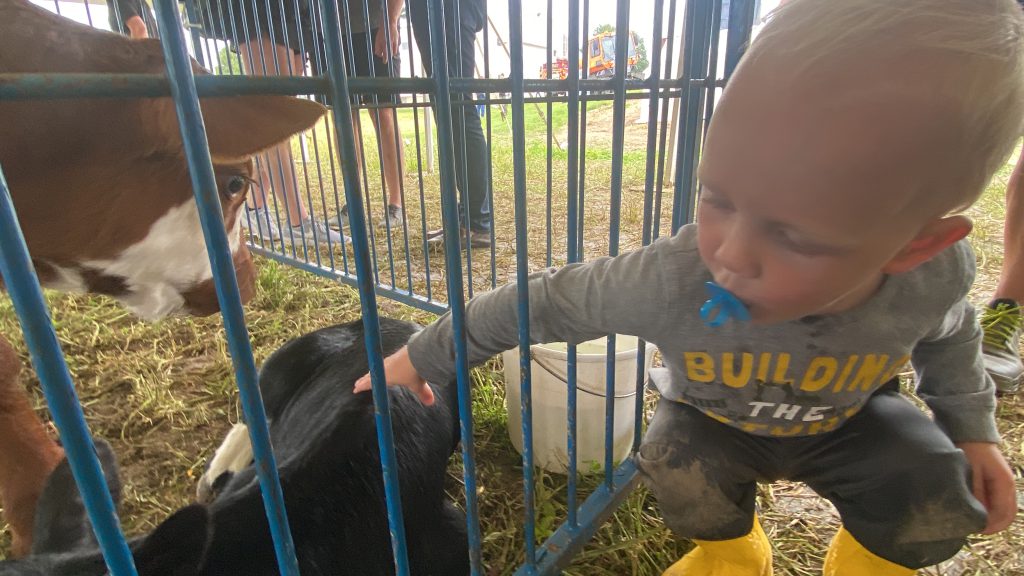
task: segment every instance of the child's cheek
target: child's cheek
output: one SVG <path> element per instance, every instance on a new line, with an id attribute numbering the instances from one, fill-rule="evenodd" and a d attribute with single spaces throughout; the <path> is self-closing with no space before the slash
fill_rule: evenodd
<path id="1" fill-rule="evenodd" d="M 713 272 L 715 271 L 714 256 L 720 243 L 719 227 L 715 220 L 710 214 L 711 210 L 705 210 L 698 207 L 698 223 L 697 241 L 699 254 L 704 265 Z"/>

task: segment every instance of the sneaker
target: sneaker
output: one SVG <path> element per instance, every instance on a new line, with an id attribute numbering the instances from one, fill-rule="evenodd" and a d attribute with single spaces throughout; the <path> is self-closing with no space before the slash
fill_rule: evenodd
<path id="1" fill-rule="evenodd" d="M 404 217 L 402 206 L 392 205 L 387 205 L 387 217 L 386 224 L 392 229 L 402 228 Z"/>
<path id="2" fill-rule="evenodd" d="M 352 239 L 329 227 L 326 222 L 313 220 L 312 216 L 308 218 L 296 226 L 292 227 L 292 231 L 296 240 L 304 240 L 307 242 L 316 242 L 322 245 L 328 245 L 328 241 L 333 246 L 341 246 L 344 238 L 344 242 L 350 242 Z"/>
<path id="3" fill-rule="evenodd" d="M 377 224 L 382 227 L 388 226 L 392 229 L 396 229 L 402 226 L 404 219 L 403 210 L 401 206 L 393 205 L 387 205 L 387 220 L 380 219 Z M 350 228 L 350 224 L 348 214 L 348 207 L 346 203 L 341 210 L 341 217 L 344 227 Z"/>
<path id="4" fill-rule="evenodd" d="M 246 208 L 246 213 L 242 215 L 241 225 L 249 230 L 250 235 L 260 238 L 266 241 L 277 241 L 281 236 L 280 231 L 275 220 L 265 208 L 258 208 L 250 209 Z"/>
<path id="5" fill-rule="evenodd" d="M 343 228 L 351 229 L 351 227 L 349 219 L 348 208 L 347 204 L 342 206 L 340 213 L 340 218 Z"/>
<path id="6" fill-rule="evenodd" d="M 471 230 L 469 243 L 472 248 L 489 248 L 492 244 L 490 231 L 485 231 Z M 438 230 L 428 231 L 426 235 L 426 239 L 429 245 L 442 246 L 444 241 L 444 229 L 436 229 Z M 459 237 L 460 241 L 465 239 L 465 229 L 460 227 Z"/>
<path id="7" fill-rule="evenodd" d="M 1021 306 L 1015 301 L 1008 299 L 995 299 L 982 312 L 981 323 L 984 334 L 982 348 L 986 370 L 996 383 L 997 393 L 1004 394 L 1017 392 L 1024 372 L 1020 351 L 1020 337 L 1023 324 Z"/>

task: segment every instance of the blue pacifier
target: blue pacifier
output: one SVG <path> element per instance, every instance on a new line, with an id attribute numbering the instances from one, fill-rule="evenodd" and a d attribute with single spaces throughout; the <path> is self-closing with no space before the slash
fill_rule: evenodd
<path id="1" fill-rule="evenodd" d="M 701 319 L 710 327 L 717 327 L 732 319 L 739 321 L 750 321 L 750 314 L 746 307 L 737 297 L 727 290 L 714 282 L 709 281 L 704 284 L 710 297 L 700 308 Z"/>

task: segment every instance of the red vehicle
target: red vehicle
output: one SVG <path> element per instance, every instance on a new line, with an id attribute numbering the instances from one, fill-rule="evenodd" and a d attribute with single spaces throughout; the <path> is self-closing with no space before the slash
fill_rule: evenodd
<path id="1" fill-rule="evenodd" d="M 587 56 L 587 64 L 588 76 L 597 78 L 613 76 L 615 71 L 615 50 L 616 34 L 612 32 L 604 32 L 591 37 L 588 41 Z M 565 58 L 558 58 L 552 62 L 552 73 L 548 74 L 548 66 L 545 62 L 541 67 L 539 73 L 541 79 L 552 79 L 565 80 L 568 76 L 569 61 Z M 627 64 L 626 75 L 630 78 L 639 78 L 636 69 L 638 60 L 636 46 L 636 40 L 633 34 L 630 34 L 630 40 L 627 50 Z"/>
<path id="2" fill-rule="evenodd" d="M 549 79 L 565 80 L 568 76 L 568 70 L 569 64 L 567 58 L 557 58 L 552 64 L 553 74 L 549 75 L 547 63 L 546 63 L 541 66 L 539 75 L 541 79 Z"/>

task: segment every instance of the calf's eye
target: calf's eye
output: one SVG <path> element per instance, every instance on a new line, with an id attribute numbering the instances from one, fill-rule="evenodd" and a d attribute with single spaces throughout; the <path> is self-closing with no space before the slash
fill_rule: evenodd
<path id="1" fill-rule="evenodd" d="M 228 183 L 227 190 L 231 195 L 235 195 L 245 190 L 246 180 L 244 177 L 238 176 L 233 176 Z"/>

